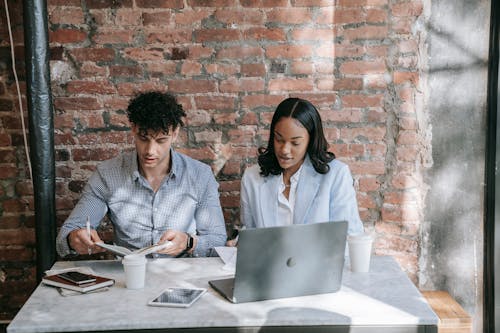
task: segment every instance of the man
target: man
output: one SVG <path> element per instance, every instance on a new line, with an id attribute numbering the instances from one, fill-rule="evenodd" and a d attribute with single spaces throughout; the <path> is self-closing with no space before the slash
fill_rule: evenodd
<path id="1" fill-rule="evenodd" d="M 127 112 L 135 142 L 135 151 L 125 152 L 114 158 L 99 164 L 83 191 L 81 198 L 68 218 L 64 223 L 57 237 L 57 251 L 62 256 L 76 253 L 87 254 L 105 251 L 93 243 L 102 241 L 95 230 L 106 213 L 113 225 L 115 244 L 132 249 L 142 248 L 153 244 L 171 241 L 173 244 L 158 252 L 170 256 L 208 256 L 213 247 L 224 245 L 226 238 L 225 226 L 219 199 L 218 186 L 210 167 L 175 151 L 172 146 L 184 124 L 182 119 L 186 114 L 173 96 L 167 93 L 150 92 L 139 95 L 130 101 Z M 90 232 L 86 227 L 87 219 L 90 223 Z"/>

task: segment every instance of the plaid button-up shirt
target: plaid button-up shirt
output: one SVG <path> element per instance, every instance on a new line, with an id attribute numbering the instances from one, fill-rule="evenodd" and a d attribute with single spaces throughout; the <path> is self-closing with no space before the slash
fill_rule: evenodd
<path id="1" fill-rule="evenodd" d="M 62 257 L 75 252 L 69 248 L 67 237 L 70 232 L 76 229 L 85 228 L 86 219 L 89 217 L 92 227 L 97 228 L 106 213 L 113 225 L 115 244 L 126 247 L 132 250 L 144 247 L 158 242 L 162 234 L 170 229 L 183 231 L 198 235 L 198 242 L 193 256 L 208 256 L 212 247 L 225 245 L 226 236 L 225 225 L 219 199 L 218 185 L 209 166 L 179 153 L 171 149 L 172 172 L 164 179 L 156 194 L 139 171 L 136 151 L 126 152 L 114 158 L 99 164 L 84 189 L 81 198 L 62 227 L 57 238 L 57 251 Z"/>

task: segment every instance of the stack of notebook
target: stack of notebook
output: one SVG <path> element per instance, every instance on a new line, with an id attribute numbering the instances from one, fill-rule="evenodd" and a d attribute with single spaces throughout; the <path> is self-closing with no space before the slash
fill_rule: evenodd
<path id="1" fill-rule="evenodd" d="M 80 294 L 99 291 L 103 291 L 113 285 L 115 281 L 113 279 L 90 273 L 82 273 L 81 270 L 76 269 L 74 270 L 66 270 L 53 274 L 48 274 L 42 278 L 42 283 L 51 286 L 57 287 L 62 295 L 66 296 L 67 295 Z M 68 293 L 67 291 L 73 291 Z"/>

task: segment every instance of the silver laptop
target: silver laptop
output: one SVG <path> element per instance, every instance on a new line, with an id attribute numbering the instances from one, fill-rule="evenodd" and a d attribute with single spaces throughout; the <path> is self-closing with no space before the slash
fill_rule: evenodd
<path id="1" fill-rule="evenodd" d="M 347 230 L 347 221 L 330 222 L 243 230 L 239 234 L 235 278 L 208 281 L 211 286 L 233 303 L 239 303 L 271 299 L 336 292 L 340 289 L 343 269 Z"/>

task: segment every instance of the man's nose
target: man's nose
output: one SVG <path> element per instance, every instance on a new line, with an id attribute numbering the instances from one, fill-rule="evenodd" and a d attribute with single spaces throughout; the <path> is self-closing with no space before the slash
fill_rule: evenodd
<path id="1" fill-rule="evenodd" d="M 153 141 L 152 143 L 151 141 L 146 144 L 146 152 L 149 153 L 153 153 L 155 149 L 155 145 Z"/>

